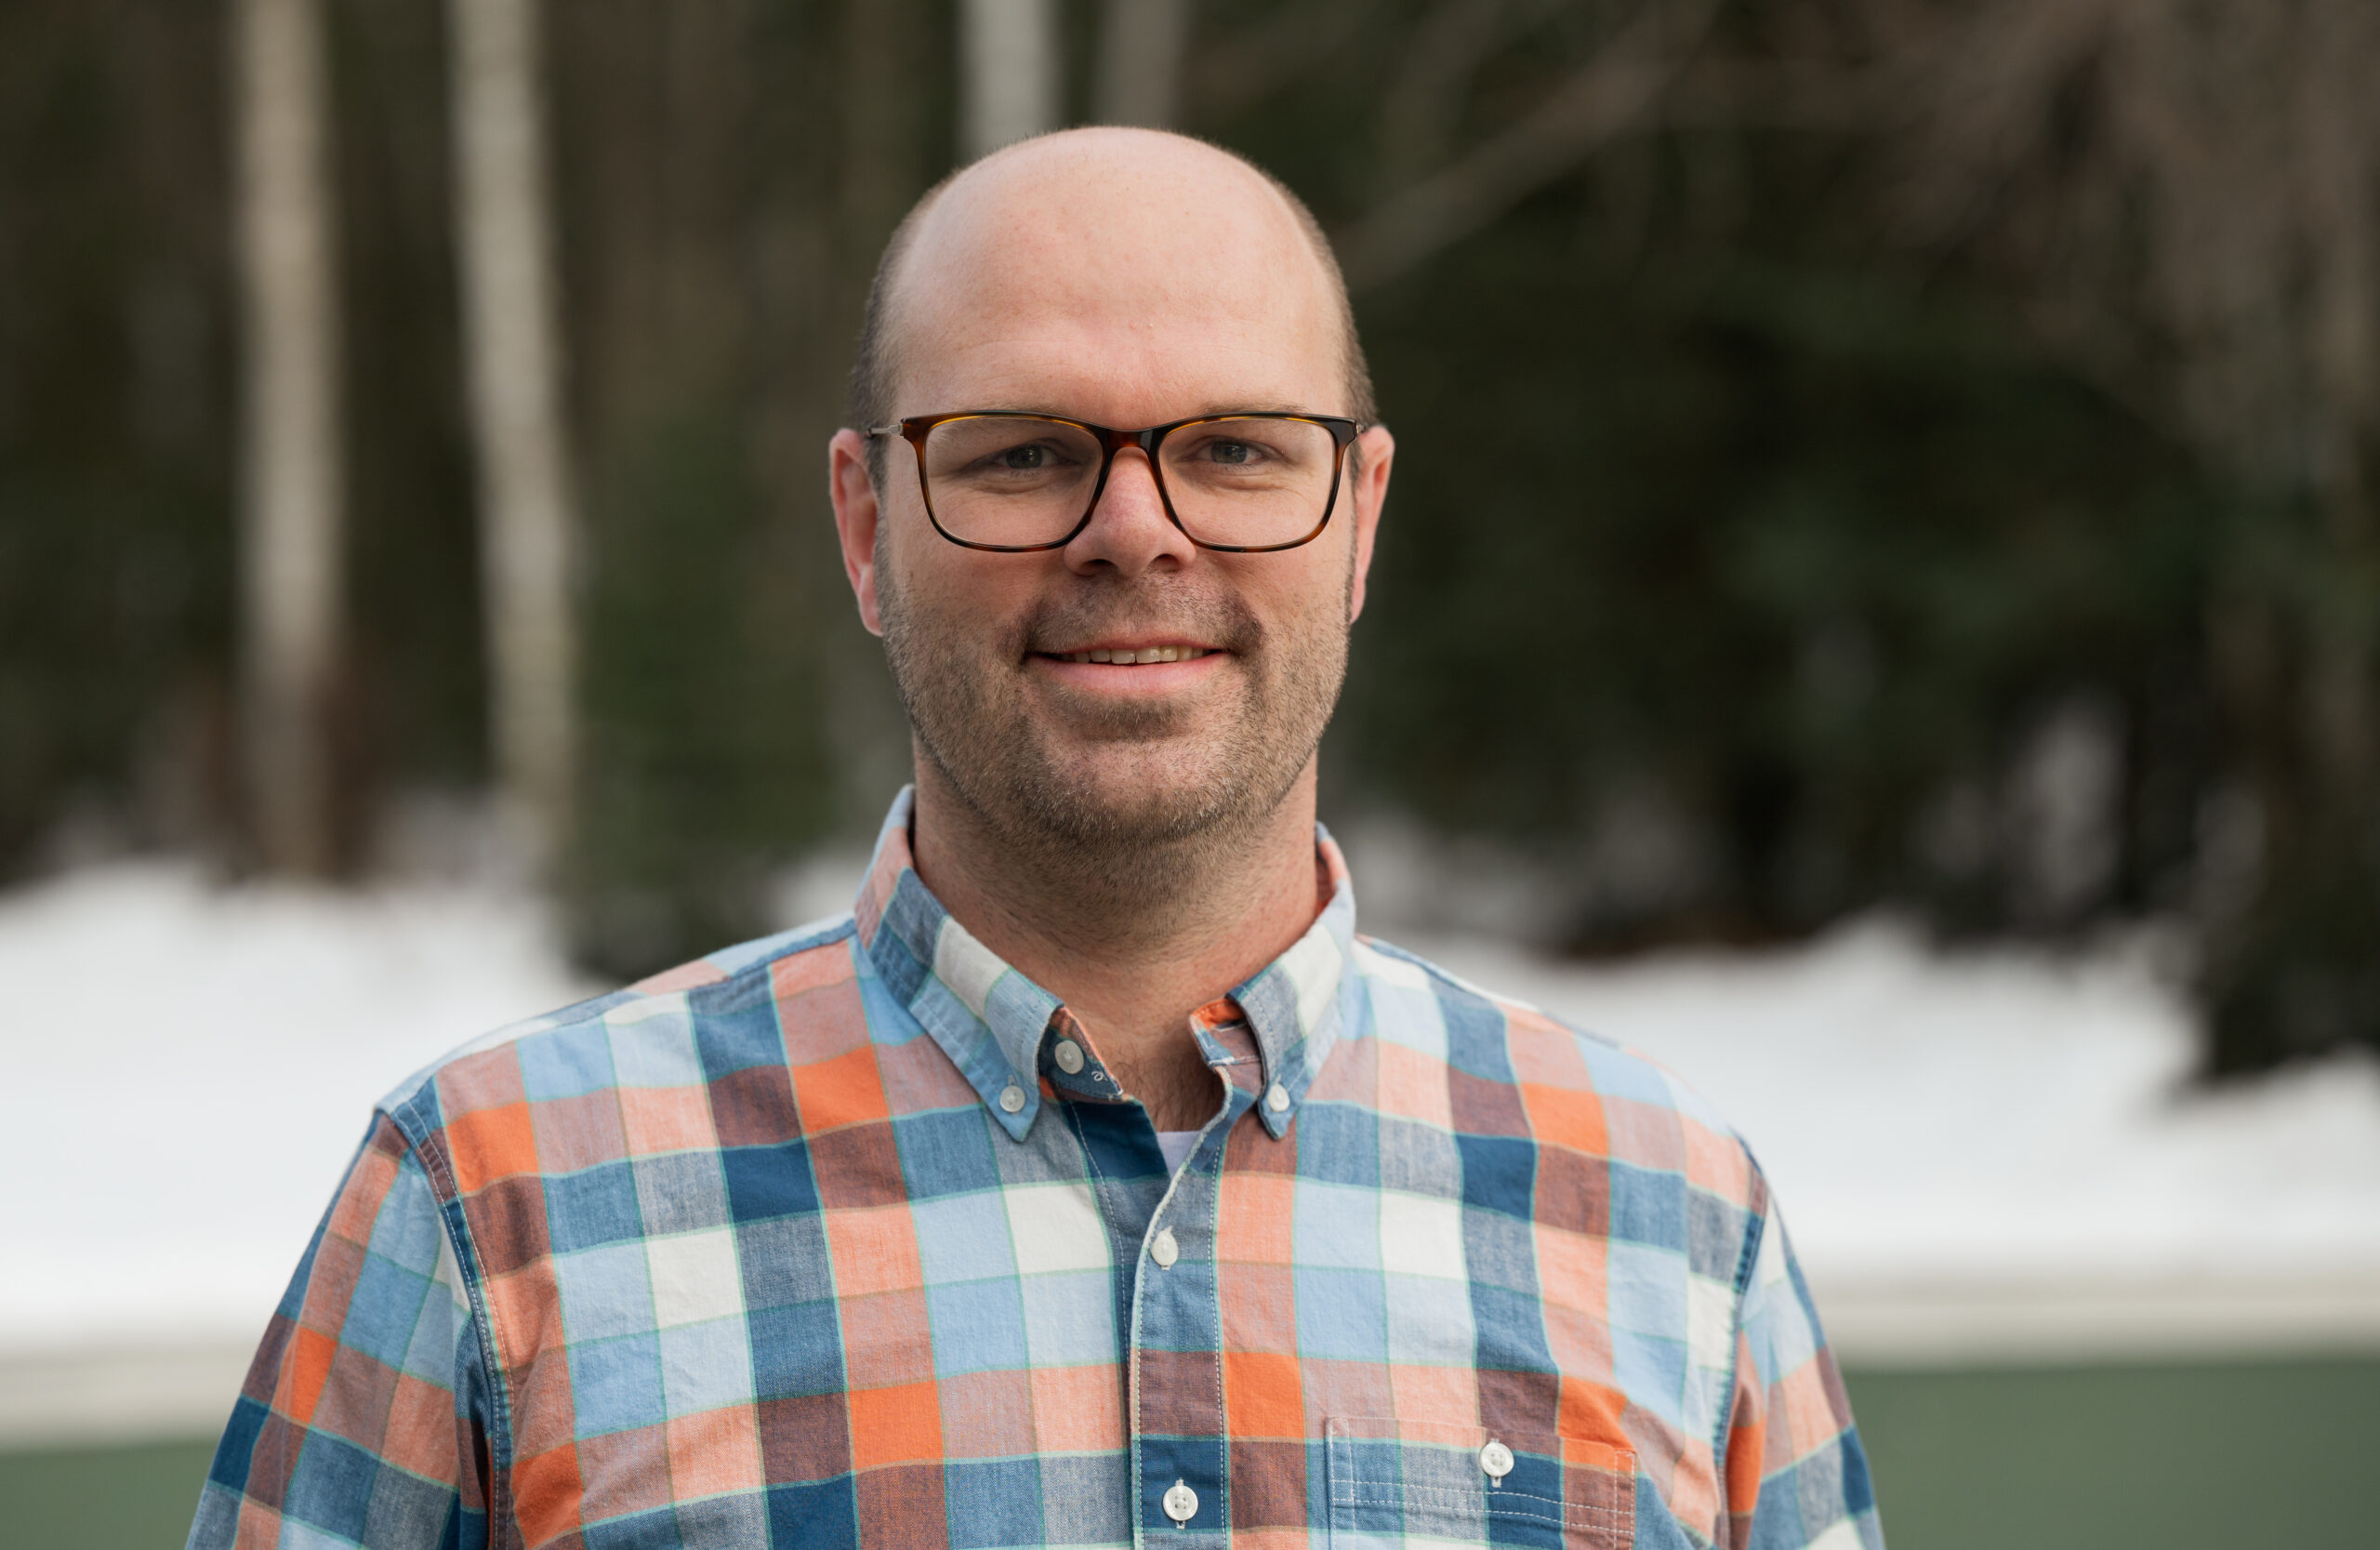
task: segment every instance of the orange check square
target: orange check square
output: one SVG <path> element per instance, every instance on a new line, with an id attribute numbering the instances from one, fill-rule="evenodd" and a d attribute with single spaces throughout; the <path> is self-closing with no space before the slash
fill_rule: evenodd
<path id="1" fill-rule="evenodd" d="M 1586 1157 L 1600 1158 L 1608 1156 L 1608 1137 L 1600 1099 L 1592 1093 L 1523 1083 L 1520 1089 L 1530 1123 L 1539 1142 L 1562 1146 Z"/>
<path id="2" fill-rule="evenodd" d="M 276 1397 L 276 1407 L 298 1423 L 311 1425 L 338 1345 L 333 1338 L 301 1325 L 296 1329 L 287 1353 L 284 1382 L 286 1393 Z"/>
<path id="3" fill-rule="evenodd" d="M 1562 1380 L 1556 1429 L 1564 1437 L 1604 1442 L 1626 1447 L 1629 1440 L 1620 1422 L 1627 1406 L 1626 1396 L 1617 1389 L 1566 1375 Z"/>
<path id="4" fill-rule="evenodd" d="M 889 1388 L 852 1390 L 849 1398 L 854 1468 L 863 1470 L 886 1464 L 915 1461 L 940 1461 L 943 1455 L 938 1397 L 934 1383 L 928 1381 Z"/>
<path id="5" fill-rule="evenodd" d="M 514 1510 L 529 1543 L 539 1543 L 560 1538 L 578 1527 L 583 1488 L 575 1445 L 567 1444 L 517 1462 L 513 1469 Z"/>
<path id="6" fill-rule="evenodd" d="M 865 1044 L 847 1053 L 814 1064 L 792 1068 L 797 1100 L 804 1131 L 812 1135 L 855 1123 L 889 1118 L 890 1112 L 872 1045 Z"/>
<path id="7" fill-rule="evenodd" d="M 1295 1438 L 1306 1436 L 1301 1366 L 1298 1357 L 1276 1352 L 1226 1351 L 1223 1356 L 1227 1430 L 1233 1438 Z"/>
<path id="8" fill-rule="evenodd" d="M 499 1178 L 538 1171 L 537 1157 L 529 1108 L 525 1102 L 519 1102 L 456 1116 L 446 1125 L 446 1139 L 459 1190 L 467 1195 Z"/>

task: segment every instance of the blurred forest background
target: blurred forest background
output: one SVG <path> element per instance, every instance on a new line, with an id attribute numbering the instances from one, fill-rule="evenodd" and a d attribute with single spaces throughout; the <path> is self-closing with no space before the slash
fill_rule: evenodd
<path id="1" fill-rule="evenodd" d="M 2370 0 L 578 0 L 543 7 L 541 85 L 566 497 L 575 728 L 550 867 L 582 963 L 629 975 L 760 930 L 787 864 L 871 828 L 907 759 L 879 656 L 853 621 L 830 536 L 823 470 L 867 273 L 912 199 L 1007 122 L 1164 122 L 1248 153 L 1302 192 L 1340 242 L 1401 464 L 1346 704 L 1327 755 L 1329 816 L 1397 815 L 1527 878 L 1568 951 L 1792 938 L 1884 905 L 1956 934 L 2067 938 L 2136 919 L 2185 927 L 2222 1071 L 2380 1039 L 2380 32 Z M 342 513 L 324 676 L 304 698 L 307 745 L 331 773 L 312 849 L 274 846 L 254 757 L 249 363 L 242 272 L 240 20 L 273 0 L 16 0 L 0 10 L 0 875 L 26 875 L 121 847 L 198 848 L 234 871 L 280 867 L 365 879 L 430 797 L 464 807 L 499 778 L 470 346 L 454 17 L 416 0 L 277 0 L 320 16 L 337 468 L 324 485 Z"/>

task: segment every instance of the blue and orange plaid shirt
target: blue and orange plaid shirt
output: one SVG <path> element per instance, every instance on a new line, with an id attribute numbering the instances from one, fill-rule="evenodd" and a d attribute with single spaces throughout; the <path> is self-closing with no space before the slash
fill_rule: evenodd
<path id="1" fill-rule="evenodd" d="M 1741 1142 L 1691 1093 L 1652 1063 L 1356 934 L 1344 864 L 1323 835 L 1331 899 L 1294 947 L 1191 1023 L 1228 1096 L 1179 1169 L 1169 1169 L 1144 1109 L 1118 1093 L 1091 1029 L 969 935 L 910 868 L 907 795 L 894 805 L 853 916 L 743 947 L 465 1046 L 387 1098 L 265 1335 L 209 1474 L 192 1546 L 1159 1546 L 1176 1550 L 1385 1550 L 1399 1545 L 1871 1547 L 1881 1543 L 1867 1471 L 1838 1376 L 1762 1174 Z"/>

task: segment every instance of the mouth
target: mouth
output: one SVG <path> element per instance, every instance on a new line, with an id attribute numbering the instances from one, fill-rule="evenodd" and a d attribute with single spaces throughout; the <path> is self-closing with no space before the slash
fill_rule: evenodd
<path id="1" fill-rule="evenodd" d="M 1159 645 L 1104 645 L 1066 652 L 1038 652 L 1032 654 L 1050 660 L 1076 664 L 1101 664 L 1117 666 L 1149 665 L 1184 661 L 1221 654 L 1221 648 L 1186 644 L 1163 644 Z"/>

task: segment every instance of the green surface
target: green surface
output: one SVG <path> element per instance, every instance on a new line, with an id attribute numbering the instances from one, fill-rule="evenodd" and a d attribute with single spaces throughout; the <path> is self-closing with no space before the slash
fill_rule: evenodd
<path id="1" fill-rule="evenodd" d="M 2380 1543 L 2370 1505 L 2373 1451 L 2380 1447 L 2380 1358 L 1848 1375 L 1848 1387 L 1869 1450 L 1888 1542 L 1895 1550 L 2035 1550 L 2135 1545 L 2174 1550 L 2254 1545 L 2349 1545 Z"/>
<path id="2" fill-rule="evenodd" d="M 213 1451 L 213 1442 L 188 1440 L 71 1451 L 0 1452 L 0 1545 L 11 1550 L 168 1550 L 184 1543 Z"/>
<path id="3" fill-rule="evenodd" d="M 2380 1440 L 2380 1359 L 1852 1374 L 1848 1383 L 1868 1444 L 1893 1550 L 2096 1550 L 2119 1544 L 2173 1550 L 2279 1544 L 2349 1545 L 2374 1542 L 2364 1482 Z M 183 1541 L 212 1447 L 202 1441 L 0 1455 L 0 1545 L 45 1550 L 168 1550 Z"/>

